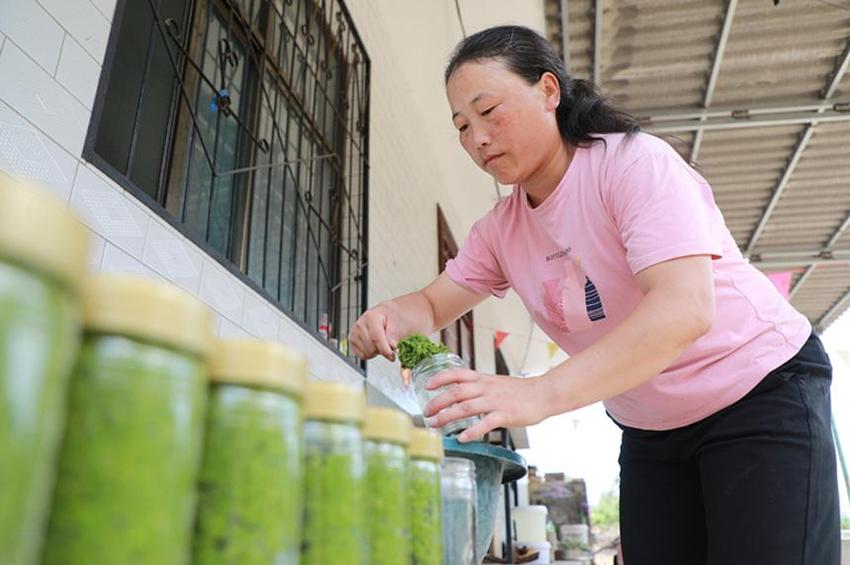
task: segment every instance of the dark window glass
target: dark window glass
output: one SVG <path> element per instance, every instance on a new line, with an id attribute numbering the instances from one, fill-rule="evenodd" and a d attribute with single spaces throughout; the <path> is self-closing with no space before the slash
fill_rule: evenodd
<path id="1" fill-rule="evenodd" d="M 369 62 L 344 5 L 337 0 L 122 0 L 119 5 L 106 65 L 108 81 L 97 101 L 86 155 L 134 193 L 147 195 L 146 202 L 220 260 L 229 263 L 292 316 L 316 332 L 328 325 L 328 339 L 343 338 L 364 307 L 366 264 L 366 229 Z"/>

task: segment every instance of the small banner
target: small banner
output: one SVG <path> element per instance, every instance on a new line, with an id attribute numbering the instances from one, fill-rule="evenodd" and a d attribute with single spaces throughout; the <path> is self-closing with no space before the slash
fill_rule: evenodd
<path id="1" fill-rule="evenodd" d="M 785 298 L 788 299 L 790 293 L 791 281 L 793 273 L 792 271 L 786 271 L 782 272 L 767 273 L 768 278 Z"/>

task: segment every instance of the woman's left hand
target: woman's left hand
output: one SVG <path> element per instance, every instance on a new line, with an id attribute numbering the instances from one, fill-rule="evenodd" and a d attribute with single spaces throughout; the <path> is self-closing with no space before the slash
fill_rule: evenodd
<path id="1" fill-rule="evenodd" d="M 424 415 L 431 427 L 440 428 L 453 421 L 481 414 L 483 419 L 459 435 L 457 439 L 462 442 L 470 441 L 484 436 L 487 432 L 500 427 L 521 427 L 538 423 L 550 415 L 548 411 L 551 398 L 547 391 L 545 377 L 529 377 L 525 378 L 482 374 L 470 369 L 453 369 L 442 372 L 431 378 L 426 387 L 428 391 L 452 384 L 456 385 L 433 399 L 425 406 Z"/>

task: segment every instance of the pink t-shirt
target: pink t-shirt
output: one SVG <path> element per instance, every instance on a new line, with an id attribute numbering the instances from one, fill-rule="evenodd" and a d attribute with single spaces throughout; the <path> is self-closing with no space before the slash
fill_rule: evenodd
<path id="1" fill-rule="evenodd" d="M 652 430 L 672 429 L 698 421 L 741 399 L 769 372 L 796 354 L 811 333 L 810 323 L 784 299 L 769 280 L 742 257 L 714 201 L 710 186 L 665 141 L 643 133 L 627 137 L 621 134 L 602 135 L 606 142 L 578 149 L 566 173 L 554 192 L 539 206 L 532 209 L 521 185 L 474 225 L 457 257 L 446 265 L 446 271 L 453 281 L 475 292 L 502 297 L 513 287 L 544 332 L 569 354 L 577 354 L 616 327 L 643 299 L 634 275 L 652 265 L 679 257 L 704 254 L 712 256 L 717 315 L 711 330 L 682 353 L 665 371 L 643 384 L 604 402 L 609 413 L 622 425 Z"/>

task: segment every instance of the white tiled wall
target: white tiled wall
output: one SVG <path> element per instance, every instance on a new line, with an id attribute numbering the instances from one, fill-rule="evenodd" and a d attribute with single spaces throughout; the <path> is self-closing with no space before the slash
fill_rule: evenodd
<path id="1" fill-rule="evenodd" d="M 67 35 L 74 39 L 97 61 L 103 60 L 110 31 L 110 20 L 105 17 L 91 1 L 81 0 L 38 0 L 39 4 L 61 25 Z M 11 0 L 15 3 L 21 0 Z"/>
<path id="2" fill-rule="evenodd" d="M 116 5 L 116 0 L 92 0 L 92 3 L 95 7 L 108 21 L 112 21 Z"/>
<path id="3" fill-rule="evenodd" d="M 22 50 L 13 40 L 9 39 L 5 42 L 0 62 L 0 98 L 33 125 L 50 137 L 71 155 L 80 156 L 90 115 L 89 111 L 58 83 L 52 74 L 41 67 Z M 21 0 L 10 0 L 13 4 Z"/>
<path id="4" fill-rule="evenodd" d="M 79 161 L 27 121 L 0 98 L 0 168 L 28 178 L 35 179 L 52 189 L 57 196 L 65 202 L 69 200 Z M 5 55 L 5 49 L 0 54 L 0 60 Z"/>
<path id="5" fill-rule="evenodd" d="M 123 272 L 170 281 L 203 299 L 216 313 L 216 328 L 219 336 L 251 336 L 284 342 L 304 352 L 310 359 L 311 375 L 318 379 L 363 383 L 361 374 L 137 200 L 81 156 L 117 0 L 0 0 L 0 169 L 14 176 L 34 178 L 47 185 L 81 217 L 93 234 L 92 268 L 110 272 Z M 471 222 L 493 204 L 492 182 L 470 167 L 463 155 L 458 155 L 443 96 L 440 70 L 451 47 L 460 36 L 454 26 L 454 6 L 449 2 L 348 0 L 347 4 L 372 60 L 369 303 L 373 303 L 422 286 L 436 275 L 436 203 L 441 202 L 460 243 Z M 369 362 L 370 400 L 382 403 L 390 401 L 413 413 L 417 410 L 411 394 L 400 385 L 397 367 L 383 359 Z M 479 368 L 492 367 L 492 328 L 525 327 L 527 318 L 512 322 L 510 313 L 499 316 L 499 308 L 488 306 L 477 312 Z M 399 29 L 398 10 L 413 11 L 418 35 L 428 38 L 428 50 L 410 43 L 410 33 Z M 502 17 L 507 6 L 519 14 L 515 0 L 492 0 L 482 12 L 492 19 Z M 522 4 L 542 24 L 542 3 Z"/>
<path id="6" fill-rule="evenodd" d="M 65 88 L 84 106 L 88 109 L 92 109 L 101 69 L 96 60 L 78 44 L 76 40 L 69 36 L 66 36 L 62 49 L 59 62 L 55 76 L 58 82 Z"/>
<path id="7" fill-rule="evenodd" d="M 34 0 L 16 0 L 0 2 L 0 32 L 11 39 L 19 48 L 26 52 L 33 61 L 47 72 L 52 74 L 56 70 L 65 33 L 61 26 Z"/>

